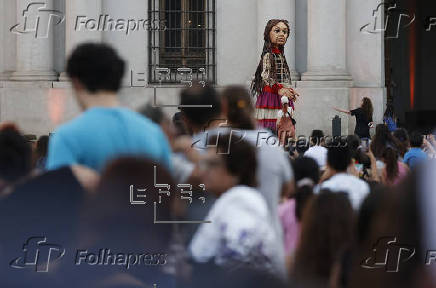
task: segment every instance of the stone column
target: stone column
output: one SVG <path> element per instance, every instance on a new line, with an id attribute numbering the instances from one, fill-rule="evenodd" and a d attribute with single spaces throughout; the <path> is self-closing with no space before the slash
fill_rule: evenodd
<path id="1" fill-rule="evenodd" d="M 287 42 L 285 46 L 285 56 L 289 67 L 291 71 L 292 80 L 299 80 L 299 75 L 295 69 L 295 31 L 296 33 L 295 24 L 295 0 L 257 0 L 258 20 L 258 39 L 259 47 L 258 45 L 259 56 L 262 51 L 263 46 L 264 42 L 264 30 L 268 20 L 273 19 L 283 19 L 289 21 L 290 31 L 290 35 Z"/>
<path id="2" fill-rule="evenodd" d="M 346 55 L 346 0 L 308 0 L 308 71 L 302 75 L 302 80 L 307 81 L 330 81 L 334 80 L 351 82 L 352 79 L 347 70 Z M 351 86 L 348 82 L 343 86 Z"/>
<path id="3" fill-rule="evenodd" d="M 21 81 L 52 81 L 57 79 L 57 73 L 54 72 L 53 67 L 54 60 L 53 57 L 53 32 L 54 26 L 63 22 L 63 14 L 53 10 L 53 0 L 46 0 L 45 3 L 37 3 L 31 0 L 17 0 L 16 5 L 17 25 L 10 31 L 17 34 L 17 48 L 16 71 L 12 73 L 10 80 Z"/>
<path id="4" fill-rule="evenodd" d="M 4 72 L 5 70 L 4 53 L 6 42 L 5 44 L 4 37 L 4 25 L 5 19 L 4 12 L 5 10 L 4 5 L 4 1 L 0 1 L 0 46 L 1 44 L 0 51 L 0 81 L 4 80 L 8 79 L 7 78 Z"/>
<path id="5" fill-rule="evenodd" d="M 122 82 L 124 86 L 138 86 L 142 87 L 147 85 L 148 73 L 148 31 L 143 27 L 147 28 L 145 24 L 148 17 L 147 8 L 148 1 L 138 0 L 123 0 L 122 3 L 118 0 L 104 0 L 103 11 L 103 15 L 108 15 L 113 19 L 124 19 L 131 24 L 126 25 L 132 30 L 122 31 L 114 31 L 108 30 L 103 32 L 102 38 L 104 42 L 116 49 L 120 56 L 124 59 L 126 64 L 124 77 Z M 151 25 L 156 25 L 159 23 L 151 23 Z"/>
<path id="6" fill-rule="evenodd" d="M 258 25 L 257 16 L 257 8 L 256 3 L 252 0 L 220 0 L 216 2 L 216 23 L 218 23 L 216 34 L 216 58 L 217 84 L 220 86 L 245 83 L 248 88 L 255 73 L 260 57 L 260 53 L 256 48 L 259 44 L 257 25 Z"/>
<path id="7" fill-rule="evenodd" d="M 66 60 L 67 60 L 73 49 L 81 43 L 88 42 L 101 42 L 102 38 L 102 34 L 101 27 L 98 27 L 99 20 L 101 20 L 100 16 L 102 13 L 102 7 L 101 0 L 66 0 L 66 19 L 65 23 L 66 27 L 65 31 L 66 35 L 65 40 L 65 50 Z M 68 81 L 68 78 L 65 72 L 62 72 L 59 81 Z"/>

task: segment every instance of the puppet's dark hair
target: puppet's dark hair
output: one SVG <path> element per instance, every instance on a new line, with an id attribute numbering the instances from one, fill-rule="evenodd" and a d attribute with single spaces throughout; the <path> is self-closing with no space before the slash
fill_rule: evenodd
<path id="1" fill-rule="evenodd" d="M 251 92 L 253 96 L 260 94 L 262 91 L 263 85 L 262 81 L 261 74 L 263 70 L 263 59 L 264 55 L 268 53 L 272 53 L 272 46 L 270 38 L 270 33 L 272 29 L 276 25 L 281 22 L 285 24 L 290 32 L 289 24 L 287 20 L 279 19 L 270 19 L 266 25 L 264 32 L 264 43 L 263 50 L 261 55 L 259 64 L 255 73 L 255 77 L 251 84 Z M 284 51 L 284 46 L 279 46 L 280 51 L 283 53 Z M 288 65 L 285 58 L 285 69 L 289 70 Z M 275 66 L 273 66 L 273 74 L 275 78 Z"/>

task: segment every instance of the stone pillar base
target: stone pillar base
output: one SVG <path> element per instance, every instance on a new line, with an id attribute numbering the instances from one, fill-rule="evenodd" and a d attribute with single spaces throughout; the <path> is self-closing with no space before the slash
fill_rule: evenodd
<path id="1" fill-rule="evenodd" d="M 340 114 L 333 109 L 333 107 L 339 107 L 345 109 L 349 107 L 350 88 L 342 87 L 298 87 L 298 81 L 296 92 L 301 95 L 295 105 L 296 135 L 303 135 L 309 137 L 314 129 L 318 129 L 323 131 L 325 135 L 332 136 L 332 120 L 336 114 L 341 117 L 341 131 L 342 135 L 348 135 L 350 131 L 349 126 L 348 115 L 344 114 Z"/>
<path id="2" fill-rule="evenodd" d="M 303 81 L 297 81 L 296 83 L 296 87 L 299 88 L 350 88 L 354 85 L 353 81 L 345 80 L 327 80 L 329 81 L 323 80 L 324 81 L 316 80 L 305 80 Z"/>
<path id="3" fill-rule="evenodd" d="M 1 72 L 0 75 L 0 81 L 4 81 L 9 80 L 10 76 L 11 76 L 11 72 Z"/>
<path id="4" fill-rule="evenodd" d="M 295 83 L 295 82 L 300 80 L 301 79 L 301 75 L 296 71 L 295 70 L 291 70 L 290 73 L 292 82 Z"/>
<path id="5" fill-rule="evenodd" d="M 59 82 L 69 82 L 70 80 L 66 72 L 61 72 L 59 78 Z"/>
<path id="6" fill-rule="evenodd" d="M 347 72 L 343 71 L 332 72 L 328 71 L 311 71 L 303 73 L 303 74 L 301 78 L 302 81 L 352 81 L 352 77 Z"/>
<path id="7" fill-rule="evenodd" d="M 18 71 L 12 73 L 10 79 L 8 80 L 15 81 L 57 81 L 58 79 L 58 75 L 56 72 L 52 71 Z"/>

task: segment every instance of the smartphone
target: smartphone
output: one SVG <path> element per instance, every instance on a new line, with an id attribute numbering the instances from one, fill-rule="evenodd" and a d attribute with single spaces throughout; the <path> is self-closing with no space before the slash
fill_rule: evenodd
<path id="1" fill-rule="evenodd" d="M 362 172 L 364 167 L 363 168 L 363 164 L 355 164 L 355 167 L 356 169 L 359 173 Z"/>
<path id="2" fill-rule="evenodd" d="M 369 150 L 369 139 L 367 138 L 365 138 L 361 140 L 361 148 L 362 152 L 367 153 Z"/>

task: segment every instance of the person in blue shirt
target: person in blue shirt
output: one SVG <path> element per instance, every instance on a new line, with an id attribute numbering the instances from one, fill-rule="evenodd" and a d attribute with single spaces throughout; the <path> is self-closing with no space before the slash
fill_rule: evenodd
<path id="1" fill-rule="evenodd" d="M 395 115 L 392 105 L 388 105 L 386 109 L 384 114 L 383 123 L 387 125 L 389 130 L 389 132 L 393 132 L 397 130 L 396 116 Z"/>
<path id="2" fill-rule="evenodd" d="M 67 63 L 67 73 L 71 80 L 73 91 L 79 106 L 84 112 L 73 120 L 61 126 L 50 136 L 48 154 L 46 164 L 47 170 L 53 170 L 63 166 L 82 165 L 101 172 L 107 162 L 121 156 L 140 156 L 149 158 L 159 164 L 163 164 L 166 168 L 171 170 L 170 155 L 170 146 L 160 127 L 138 113 L 119 106 L 117 94 L 120 88 L 125 68 L 125 63 L 114 49 L 105 44 L 86 43 L 79 46 L 74 50 Z"/>
<path id="3" fill-rule="evenodd" d="M 411 169 L 415 167 L 418 164 L 424 161 L 428 158 L 427 154 L 422 150 L 423 141 L 424 141 L 423 135 L 415 131 L 410 136 L 410 145 L 411 147 L 408 152 L 404 155 L 404 159 L 403 162 L 408 165 Z"/>

